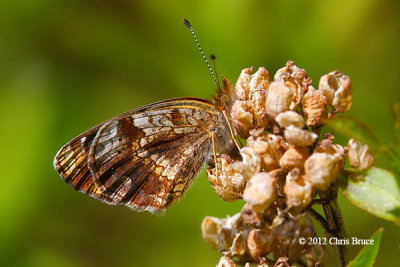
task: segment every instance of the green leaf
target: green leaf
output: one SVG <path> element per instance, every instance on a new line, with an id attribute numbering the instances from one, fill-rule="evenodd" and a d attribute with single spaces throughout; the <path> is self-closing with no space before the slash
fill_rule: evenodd
<path id="1" fill-rule="evenodd" d="M 368 245 L 364 246 L 362 250 L 357 254 L 356 258 L 351 261 L 347 266 L 348 267 L 366 267 L 373 266 L 375 262 L 375 260 L 379 250 L 380 242 L 383 230 L 383 228 L 379 228 L 369 239 L 373 239 L 374 241 L 373 245 Z"/>
<path id="2" fill-rule="evenodd" d="M 382 165 L 387 168 L 391 171 L 395 172 L 397 177 L 400 177 L 400 150 L 398 146 L 392 143 L 387 144 L 383 145 L 378 149 L 378 160 L 380 160 Z"/>
<path id="3" fill-rule="evenodd" d="M 396 102 L 393 106 L 392 110 L 394 118 L 394 128 L 395 134 L 397 138 L 398 142 L 399 145 L 400 143 L 400 103 L 398 102 Z"/>
<path id="4" fill-rule="evenodd" d="M 373 132 L 370 127 L 365 124 L 357 119 L 346 115 L 336 115 L 333 118 L 326 121 L 326 125 L 333 129 L 335 131 L 349 138 L 354 138 L 363 143 L 370 145 L 374 147 L 379 144 L 379 139 Z"/>
<path id="5" fill-rule="evenodd" d="M 376 216 L 386 220 L 392 221 L 399 225 L 400 225 L 400 190 L 395 176 L 390 172 L 386 170 L 374 167 L 362 172 L 355 172 L 351 173 L 343 191 L 344 195 L 355 205 L 363 209 Z"/>

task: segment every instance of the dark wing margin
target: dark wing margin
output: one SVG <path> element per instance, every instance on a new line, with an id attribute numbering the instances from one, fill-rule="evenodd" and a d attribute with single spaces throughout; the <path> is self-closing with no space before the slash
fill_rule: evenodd
<path id="1" fill-rule="evenodd" d="M 164 101 L 140 108 L 113 118 L 87 131 L 66 144 L 57 154 L 54 160 L 55 169 L 66 183 L 83 193 L 87 194 L 108 204 L 123 204 L 137 211 L 148 211 L 152 212 L 163 211 L 172 203 L 184 193 L 205 162 L 205 158 L 211 147 L 210 133 L 217 111 L 207 101 L 194 98 L 183 98 Z"/>
<path id="2" fill-rule="evenodd" d="M 88 131 L 72 140 L 59 150 L 54 159 L 54 167 L 63 180 L 69 185 L 75 189 L 81 192 L 102 200 L 103 201 L 109 204 L 115 204 L 114 200 L 102 195 L 98 187 L 95 183 L 90 170 L 87 164 L 87 160 L 91 144 L 96 134 L 96 129 L 92 129 Z"/>

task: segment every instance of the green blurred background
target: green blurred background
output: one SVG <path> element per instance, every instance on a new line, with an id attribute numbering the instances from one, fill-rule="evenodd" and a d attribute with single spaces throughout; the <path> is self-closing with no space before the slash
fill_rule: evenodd
<path id="1" fill-rule="evenodd" d="M 215 86 L 190 34 L 181 21 L 184 16 L 191 22 L 206 53 L 216 53 L 218 70 L 234 82 L 243 68 L 265 66 L 272 75 L 290 59 L 308 72 L 316 87 L 320 76 L 335 69 L 339 69 L 351 77 L 354 89 L 353 106 L 349 113 L 370 125 L 385 142 L 393 141 L 391 106 L 400 96 L 398 81 L 399 73 L 400 13 L 398 1 L 367 0 L 345 1 L 257 1 L 251 0 L 163 1 L 105 0 L 89 1 L 22 0 L 0 2 L 0 111 L 1 169 L 0 266 L 213 266 L 218 262 L 219 254 L 202 241 L 200 223 L 206 215 L 223 217 L 238 212 L 243 202 L 227 203 L 220 200 L 214 193 L 203 172 L 183 199 L 161 217 L 145 213 L 135 213 L 124 207 L 109 206 L 77 192 L 67 186 L 58 176 L 52 166 L 53 157 L 59 148 L 75 136 L 98 123 L 126 111 L 159 100 L 182 96 L 193 96 L 207 98 L 214 92 Z M 394 224 L 380 220 L 355 207 L 341 197 L 345 222 L 349 236 L 366 238 L 381 226 L 385 227 L 381 248 L 376 266 L 388 266 L 398 263 L 400 248 L 400 231 Z M 362 247 L 350 247 L 352 257 Z M 331 253 L 332 266 L 337 265 Z"/>

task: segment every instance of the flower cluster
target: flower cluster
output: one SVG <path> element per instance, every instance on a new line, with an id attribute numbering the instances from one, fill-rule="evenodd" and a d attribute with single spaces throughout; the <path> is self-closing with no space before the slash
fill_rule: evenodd
<path id="1" fill-rule="evenodd" d="M 235 257 L 242 261 L 250 260 L 261 262 L 272 251 L 276 260 L 282 256 L 286 256 L 292 261 L 296 261 L 302 252 L 306 253 L 308 263 L 312 265 L 325 259 L 324 247 L 301 247 L 295 239 L 301 236 L 315 236 L 310 221 L 302 222 L 303 212 L 319 192 L 327 190 L 334 183 L 342 170 L 347 156 L 352 167 L 359 169 L 366 169 L 374 163 L 375 158 L 367 146 L 351 139 L 346 147 L 333 143 L 334 136 L 330 134 L 320 136 L 321 129 L 325 122 L 337 113 L 343 113 L 350 109 L 352 103 L 351 82 L 347 76 L 335 70 L 321 77 L 318 90 L 311 86 L 311 80 L 305 71 L 289 61 L 286 66 L 278 70 L 271 83 L 268 72 L 263 66 L 253 74 L 253 67 L 242 70 L 235 87 L 235 100 L 230 111 L 232 123 L 238 135 L 246 141 L 246 145 L 240 151 L 242 160 L 234 160 L 228 155 L 222 155 L 217 158 L 216 166 L 207 170 L 208 178 L 216 193 L 225 201 L 232 201 L 242 198 L 246 203 L 241 212 L 231 218 L 223 219 L 208 217 L 203 221 L 203 236 L 212 246 L 219 249 L 225 255 L 221 260 L 229 260 Z"/>
<path id="2" fill-rule="evenodd" d="M 221 251 L 224 255 L 221 259 L 219 266 L 237 266 L 233 259 L 240 263 L 257 262 L 262 266 L 268 266 L 268 259 L 264 256 L 271 252 L 276 259 L 286 257 L 292 261 L 298 261 L 301 255 L 305 253 L 308 265 L 313 266 L 317 263 L 325 262 L 327 257 L 326 248 L 322 245 L 317 245 L 309 246 L 305 243 L 299 243 L 299 238 L 304 238 L 307 240 L 317 236 L 309 218 L 302 216 L 293 217 L 284 211 L 274 215 L 274 209 L 269 209 L 265 212 L 257 215 L 248 207 L 244 207 L 241 213 L 229 218 L 223 219 L 212 217 L 207 217 L 203 220 L 202 227 L 204 239 L 213 247 Z M 267 221 L 272 219 L 271 224 L 265 224 L 256 226 L 255 222 L 260 222 L 260 216 L 264 216 Z"/>

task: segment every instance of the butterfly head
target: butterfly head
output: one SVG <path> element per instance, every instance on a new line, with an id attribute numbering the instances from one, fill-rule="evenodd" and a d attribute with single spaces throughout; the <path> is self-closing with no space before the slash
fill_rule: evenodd
<path id="1" fill-rule="evenodd" d="M 217 91 L 216 95 L 214 95 L 212 99 L 215 106 L 221 110 L 225 110 L 229 113 L 234 101 L 233 97 L 232 88 L 230 82 L 225 77 L 223 80 L 223 84 L 224 84 L 223 88 L 218 88 Z"/>

